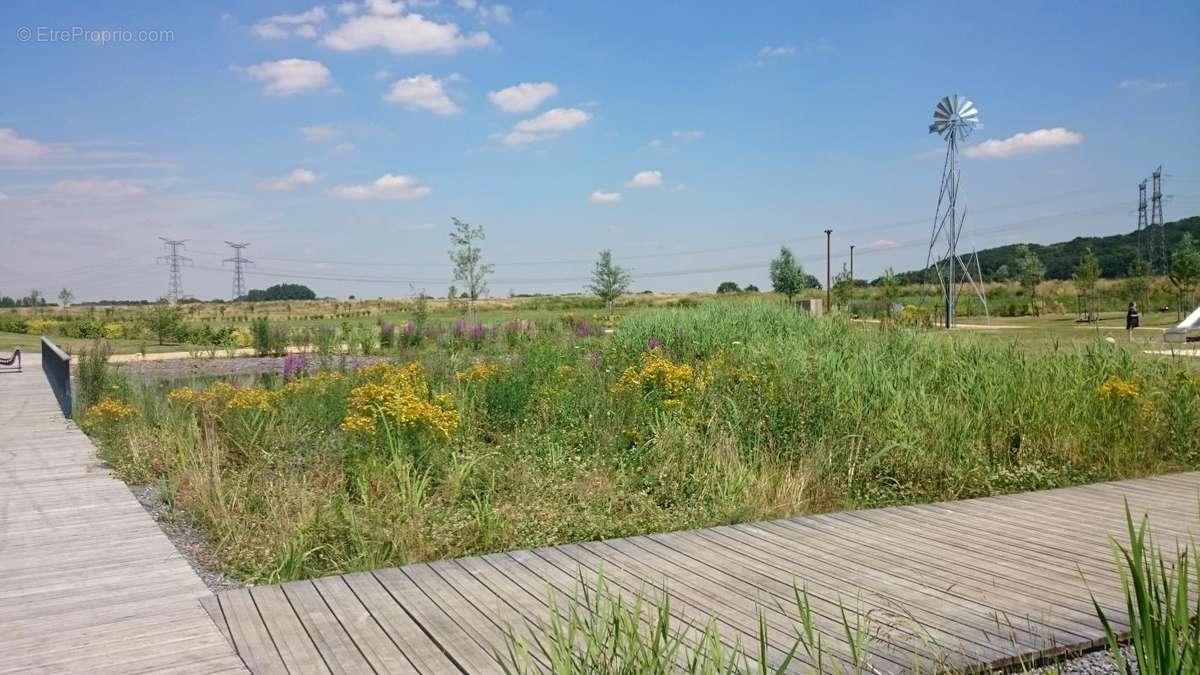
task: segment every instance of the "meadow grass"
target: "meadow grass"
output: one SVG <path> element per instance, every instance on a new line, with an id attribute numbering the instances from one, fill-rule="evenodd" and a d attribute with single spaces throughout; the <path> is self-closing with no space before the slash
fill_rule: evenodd
<path id="1" fill-rule="evenodd" d="M 1081 348 L 1034 351 L 973 336 L 859 326 L 840 316 L 816 319 L 771 302 L 740 302 L 638 311 L 616 320 L 612 335 L 581 319 L 512 324 L 475 336 L 469 331 L 391 348 L 394 365 L 342 372 L 336 358 L 320 359 L 330 370 L 285 382 L 275 376 L 253 387 L 198 383 L 165 397 L 159 388 L 116 388 L 136 413 L 111 405 L 81 419 L 117 472 L 131 483 L 154 482 L 179 514 L 202 527 L 224 572 L 248 581 L 280 581 L 493 551 L 773 518 L 828 510 L 974 497 L 1200 467 L 1200 376 L 1173 362 L 1138 358 L 1127 348 L 1098 341 Z"/>
<path id="2" fill-rule="evenodd" d="M 1126 503 L 1128 546 L 1113 541 L 1114 558 L 1119 569 L 1130 629 L 1127 636 L 1118 632 L 1093 596 L 1093 604 L 1102 624 L 1114 661 L 1122 673 L 1138 672 L 1142 675 L 1178 675 L 1200 672 L 1200 579 L 1195 572 L 1195 554 L 1185 546 L 1176 548 L 1174 559 L 1168 562 L 1167 555 L 1155 546 L 1148 532 L 1148 519 L 1144 517 L 1137 526 Z M 1126 639 L 1133 648 L 1134 662 L 1130 663 L 1121 646 Z"/>

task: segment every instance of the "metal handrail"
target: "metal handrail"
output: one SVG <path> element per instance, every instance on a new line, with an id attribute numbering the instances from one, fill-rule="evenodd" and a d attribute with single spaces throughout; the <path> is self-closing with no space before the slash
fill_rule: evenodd
<path id="1" fill-rule="evenodd" d="M 70 356 L 64 352 L 46 337 L 41 336 L 42 368 L 57 399 L 65 417 L 70 418 L 72 414 L 72 395 L 70 375 Z"/>

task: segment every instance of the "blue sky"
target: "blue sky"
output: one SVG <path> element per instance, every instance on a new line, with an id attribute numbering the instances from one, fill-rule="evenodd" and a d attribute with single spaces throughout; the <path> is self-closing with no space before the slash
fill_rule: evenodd
<path id="1" fill-rule="evenodd" d="M 445 254 L 451 216 L 486 226 L 485 258 L 497 263 L 491 293 L 579 291 L 601 247 L 633 270 L 636 290 L 710 290 L 725 279 L 767 287 L 766 261 L 786 242 L 817 276 L 824 276 L 824 227 L 834 228 L 835 269 L 855 243 L 860 277 L 923 265 L 941 169 L 941 142 L 925 133 L 934 104 L 944 95 L 958 92 L 977 101 L 984 127 L 972 136 L 962 164 L 970 239 L 980 247 L 1016 241 L 1048 241 L 1134 229 L 1137 181 L 1164 165 L 1167 220 L 1200 213 L 1200 7 L 1194 3 L 981 3 L 948 11 L 944 3 L 468 2 L 217 2 L 6 2 L 0 9 L 0 196 L 0 293 L 73 287 L 80 299 L 159 296 L 167 285 L 158 236 L 186 239 L 196 267 L 184 272 L 184 292 L 208 299 L 230 294 L 226 240 L 250 241 L 251 287 L 301 280 L 322 295 L 401 296 L 421 288 L 440 295 L 452 278 Z M 102 31 L 130 31 L 102 44 Z"/>

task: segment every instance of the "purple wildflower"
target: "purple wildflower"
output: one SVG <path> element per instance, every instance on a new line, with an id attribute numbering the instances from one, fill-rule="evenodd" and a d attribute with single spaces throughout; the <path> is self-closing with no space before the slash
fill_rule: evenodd
<path id="1" fill-rule="evenodd" d="M 590 353 L 591 365 L 595 368 L 599 368 L 601 365 L 602 354 L 601 350 L 598 348 L 592 350 L 591 355 Z"/>
<path id="2" fill-rule="evenodd" d="M 577 321 L 574 328 L 576 337 L 585 338 L 592 335 L 593 331 L 591 324 L 586 321 Z"/>
<path id="3" fill-rule="evenodd" d="M 303 354 L 289 354 L 284 360 L 282 366 L 282 376 L 285 382 L 299 377 L 307 371 L 307 367 L 306 360 Z"/>
<path id="4" fill-rule="evenodd" d="M 652 351 L 663 347 L 663 341 L 656 337 L 651 337 L 647 344 L 647 350 Z"/>

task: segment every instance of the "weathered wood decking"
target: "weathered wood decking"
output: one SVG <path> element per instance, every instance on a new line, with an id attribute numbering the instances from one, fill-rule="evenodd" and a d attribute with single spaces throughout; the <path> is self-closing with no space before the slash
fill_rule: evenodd
<path id="1" fill-rule="evenodd" d="M 245 673 L 243 665 L 198 602 L 210 594 L 205 586 L 126 487 L 101 466 L 89 439 L 63 418 L 35 355 L 28 355 L 23 372 L 0 372 L 0 672 L 132 672 Z"/>
<path id="2" fill-rule="evenodd" d="M 766 660 L 778 664 L 794 638 L 793 582 L 806 588 L 834 655 L 845 655 L 839 601 L 851 617 L 868 614 L 877 634 L 870 647 L 875 667 L 882 672 L 902 672 L 939 662 L 959 667 L 1005 664 L 1103 644 L 1102 632 L 1091 603 L 1090 589 L 1118 627 L 1125 628 L 1125 613 L 1110 546 L 1109 533 L 1124 539 L 1124 503 L 1127 498 L 1136 515 L 1148 510 L 1157 542 L 1167 547 L 1200 532 L 1200 472 L 1153 478 L 958 502 L 848 512 L 511 552 L 224 592 L 205 603 L 252 671 L 259 673 L 310 672 L 497 672 L 493 654 L 505 651 L 505 630 L 546 619 L 550 601 L 565 602 L 580 577 L 593 581 L 601 568 L 612 587 L 627 594 L 666 584 L 676 617 L 701 622 L 715 614 L 725 640 L 754 648 L 760 611 L 765 616 L 773 643 Z"/>

